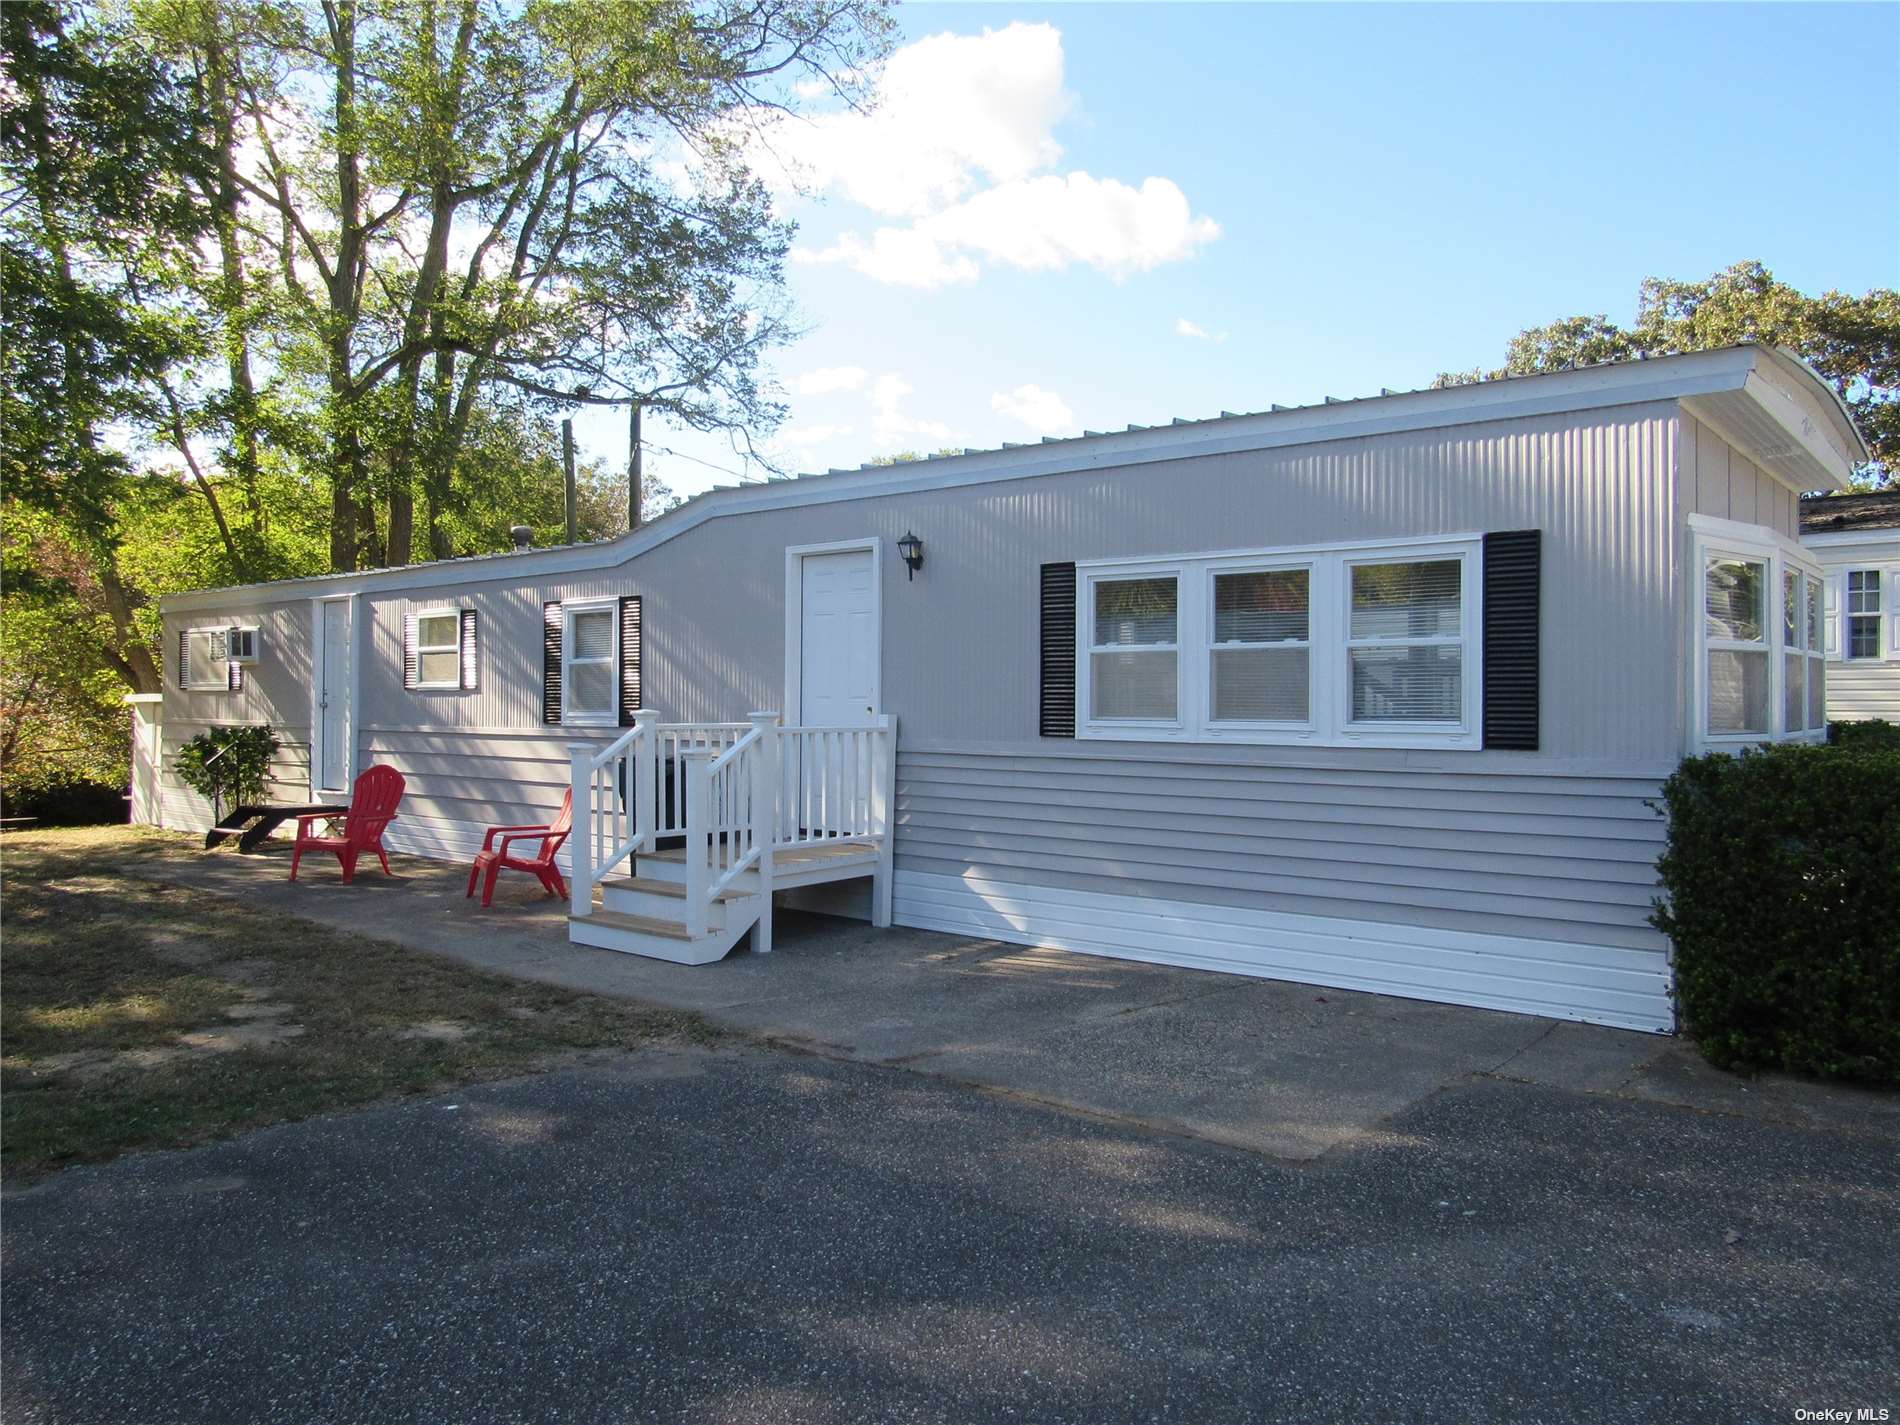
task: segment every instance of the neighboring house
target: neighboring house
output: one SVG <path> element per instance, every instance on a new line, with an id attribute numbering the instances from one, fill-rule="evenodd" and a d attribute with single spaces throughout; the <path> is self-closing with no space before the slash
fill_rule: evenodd
<path id="1" fill-rule="evenodd" d="M 865 812 L 893 861 L 878 887 L 901 924 L 1081 951 L 1656 1030 L 1670 1029 L 1668 942 L 1648 924 L 1663 829 L 1651 799 L 1685 752 L 1823 736 L 1820 563 L 1798 540 L 1798 492 L 1840 487 L 1866 450 L 1832 389 L 1783 351 L 1748 347 L 1118 432 L 716 490 L 616 540 L 169 597 L 162 758 L 207 725 L 269 720 L 289 744 L 277 776 L 284 797 L 336 796 L 371 762 L 396 765 L 410 787 L 388 845 L 427 856 L 468 857 L 488 823 L 540 820 L 579 781 L 596 824 L 571 844 L 617 875 L 625 828 L 601 830 L 651 759 L 622 762 L 638 706 L 731 743 L 755 708 L 805 727 L 896 723 L 895 788 L 829 732 L 781 739 L 782 833 L 827 823 L 820 802 Z M 202 827 L 208 812 L 166 769 L 152 820 Z M 862 880 L 805 891 L 865 914 Z M 898 546 L 912 532 L 922 544 L 913 579 Z M 687 779 L 669 783 L 691 808 L 706 804 Z"/>
<path id="2" fill-rule="evenodd" d="M 1885 719 L 1900 722 L 1900 488 L 1871 494 L 1811 496 L 1801 500 L 1802 542 L 1821 565 L 1826 581 L 1827 710 L 1831 720 Z"/>

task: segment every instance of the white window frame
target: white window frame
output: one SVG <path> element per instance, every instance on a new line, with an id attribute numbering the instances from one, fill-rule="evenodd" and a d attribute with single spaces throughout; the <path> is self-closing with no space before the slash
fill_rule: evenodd
<path id="1" fill-rule="evenodd" d="M 444 606 L 420 610 L 415 614 L 416 644 L 414 651 L 417 669 L 415 688 L 419 690 L 461 690 L 461 640 L 462 608 Z M 425 680 L 422 675 L 424 653 L 437 653 L 452 652 L 455 656 L 456 675 L 450 680 Z M 451 619 L 452 637 L 450 644 L 425 644 L 422 629 L 425 620 L 445 617 Z"/>
<path id="2" fill-rule="evenodd" d="M 261 649 L 261 634 L 258 624 L 232 624 L 225 629 L 225 661 L 251 667 L 258 662 Z M 242 636 L 248 635 L 249 652 L 241 655 L 232 651 L 233 634 Z"/>
<path id="3" fill-rule="evenodd" d="M 1482 534 L 1463 533 L 1425 538 L 1356 541 L 1132 559 L 1077 561 L 1077 739 L 1129 741 L 1185 741 L 1213 744 L 1299 745 L 1478 750 L 1482 744 Z M 1461 561 L 1462 717 L 1455 723 L 1351 723 L 1348 636 L 1350 625 L 1350 564 L 1447 560 Z M 1309 569 L 1308 683 L 1310 716 L 1306 723 L 1215 722 L 1211 714 L 1213 630 L 1214 574 L 1292 568 Z M 1104 580 L 1171 576 L 1177 578 L 1177 717 L 1172 720 L 1096 719 L 1092 713 L 1092 657 L 1107 647 L 1094 644 L 1094 584 Z"/>
<path id="4" fill-rule="evenodd" d="M 1843 569 L 1841 577 L 1841 662 L 1867 663 L 1884 660 L 1896 651 L 1889 647 L 1887 635 L 1893 579 L 1889 577 L 1890 571 L 1882 566 L 1850 566 Z M 1875 594 L 1877 603 L 1873 610 L 1856 613 L 1851 608 L 1853 576 L 1857 574 L 1872 576 L 1876 582 Z M 1852 634 L 1855 619 L 1874 621 L 1877 650 L 1871 654 L 1854 654 Z"/>
<path id="5" fill-rule="evenodd" d="M 1191 723 L 1184 675 L 1189 631 L 1198 625 L 1189 608 L 1192 601 L 1187 574 L 1183 566 L 1161 561 L 1135 561 L 1124 564 L 1106 564 L 1079 569 L 1083 584 L 1078 601 L 1078 645 L 1082 654 L 1077 660 L 1078 735 L 1084 725 L 1100 730 L 1089 735 L 1121 738 L 1179 740 L 1190 735 Z M 1093 664 L 1096 653 L 1162 652 L 1171 650 L 1175 655 L 1176 681 L 1176 716 L 1171 719 L 1096 719 L 1093 714 Z M 1093 638 L 1097 584 L 1172 577 L 1176 590 L 1176 632 L 1173 644 L 1097 644 Z"/>
<path id="6" fill-rule="evenodd" d="M 618 726 L 618 703 L 620 636 L 617 599 L 605 597 L 562 602 L 562 724 L 574 726 Z M 611 676 L 609 705 L 604 712 L 580 712 L 574 708 L 571 690 L 571 670 L 577 661 L 583 664 L 607 663 Z M 606 659 L 575 659 L 574 621 L 579 614 L 605 612 L 609 615 L 610 647 Z"/>
<path id="7" fill-rule="evenodd" d="M 1476 652 L 1481 646 L 1481 542 L 1447 546 L 1422 545 L 1351 556 L 1342 561 L 1340 584 L 1341 707 L 1342 739 L 1357 743 L 1373 737 L 1386 746 L 1392 737 L 1461 739 L 1476 738 L 1481 719 L 1482 680 L 1476 676 Z M 1351 650 L 1357 647 L 1454 646 L 1461 648 L 1460 718 L 1434 722 L 1357 719 L 1351 717 Z M 1352 570 L 1360 566 L 1416 562 L 1450 562 L 1455 559 L 1460 565 L 1460 626 L 1457 636 L 1355 639 L 1351 635 Z"/>
<path id="8" fill-rule="evenodd" d="M 1821 727 L 1813 729 L 1787 729 L 1785 655 L 1790 651 L 1786 641 L 1785 574 L 1791 570 L 1819 583 L 1823 580 L 1822 568 L 1801 546 L 1770 529 L 1699 515 L 1691 515 L 1691 572 L 1692 724 L 1688 741 L 1692 751 L 1734 751 L 1771 742 L 1818 742 L 1826 740 L 1825 709 Z M 1709 730 L 1708 653 L 1713 649 L 1768 652 L 1768 728 L 1762 732 L 1712 734 Z M 1766 564 L 1763 643 L 1710 638 L 1707 631 L 1707 570 L 1711 561 L 1722 558 Z M 1809 654 L 1807 676 L 1814 676 L 1814 650 L 1803 650 Z"/>
<path id="9" fill-rule="evenodd" d="M 1206 566 L 1203 586 L 1206 654 L 1202 693 L 1205 700 L 1204 733 L 1209 740 L 1236 740 L 1259 735 L 1291 734 L 1309 740 L 1316 726 L 1315 709 L 1322 697 L 1316 665 L 1319 654 L 1317 635 L 1323 619 L 1318 604 L 1319 578 L 1313 558 L 1251 557 L 1242 559 L 1210 561 Z M 1308 716 L 1300 720 L 1261 720 L 1215 719 L 1213 708 L 1213 653 L 1220 651 L 1293 649 L 1302 648 L 1307 652 Z M 1271 642 L 1215 641 L 1217 575 L 1301 571 L 1308 574 L 1307 639 Z"/>

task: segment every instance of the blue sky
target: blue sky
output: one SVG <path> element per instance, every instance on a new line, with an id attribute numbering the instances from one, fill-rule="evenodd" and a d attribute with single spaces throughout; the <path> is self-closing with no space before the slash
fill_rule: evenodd
<path id="1" fill-rule="evenodd" d="M 777 457 L 795 471 L 854 464 L 896 450 L 978 445 L 1423 385 L 1438 371 L 1496 363 L 1519 328 L 1581 311 L 1628 321 L 1643 276 L 1699 277 L 1751 257 L 1805 291 L 1900 284 L 1900 6 L 911 5 L 901 9 L 902 44 L 879 115 L 796 126 L 775 149 L 813 194 L 782 199 L 801 227 L 789 291 L 807 335 L 772 362 L 791 409 Z M 724 440 L 649 425 L 649 467 L 682 495 L 730 480 L 741 463 Z M 622 418 L 604 415 L 580 425 L 588 453 L 625 459 Z"/>

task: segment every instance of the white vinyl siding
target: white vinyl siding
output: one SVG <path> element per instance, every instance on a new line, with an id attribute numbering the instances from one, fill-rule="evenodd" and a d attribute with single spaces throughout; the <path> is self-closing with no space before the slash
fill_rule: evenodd
<path id="1" fill-rule="evenodd" d="M 605 725 L 617 722 L 617 672 L 618 638 L 616 607 L 610 600 L 584 604 L 565 604 L 563 610 L 562 720 L 567 724 Z"/>
<path id="2" fill-rule="evenodd" d="M 1078 638 L 1089 653 L 1078 669 L 1079 736 L 1087 738 L 1477 748 L 1480 539 L 1460 536 L 1440 540 L 1224 553 L 1079 566 Z"/>
<path id="3" fill-rule="evenodd" d="M 416 622 L 417 687 L 425 689 L 459 688 L 461 684 L 460 613 L 457 609 L 434 609 L 418 613 Z"/>

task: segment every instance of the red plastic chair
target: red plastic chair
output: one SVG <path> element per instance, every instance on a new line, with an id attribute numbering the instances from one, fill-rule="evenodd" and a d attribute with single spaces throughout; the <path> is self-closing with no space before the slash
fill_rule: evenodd
<path id="1" fill-rule="evenodd" d="M 572 789 L 564 797 L 559 813 L 552 823 L 542 825 L 499 826 L 488 829 L 482 850 L 476 855 L 469 879 L 466 896 L 473 896 L 478 878 L 483 880 L 481 906 L 489 908 L 498 874 L 503 868 L 533 873 L 550 895 L 565 898 L 569 889 L 555 861 L 556 855 L 570 834 L 572 817 Z M 508 854 L 511 842 L 540 840 L 540 850 L 531 857 L 518 857 Z M 499 836 L 500 846 L 494 845 Z"/>
<path id="2" fill-rule="evenodd" d="M 312 815 L 299 817 L 290 877 L 295 882 L 302 854 L 307 850 L 328 851 L 338 856 L 344 884 L 353 879 L 358 858 L 364 851 L 374 851 L 386 874 L 392 874 L 381 840 L 384 829 L 394 818 L 406 784 L 402 775 L 390 766 L 371 766 L 356 781 L 349 810 L 345 814 Z M 345 833 L 340 836 L 315 835 L 310 829 L 316 822 L 343 820 Z"/>

